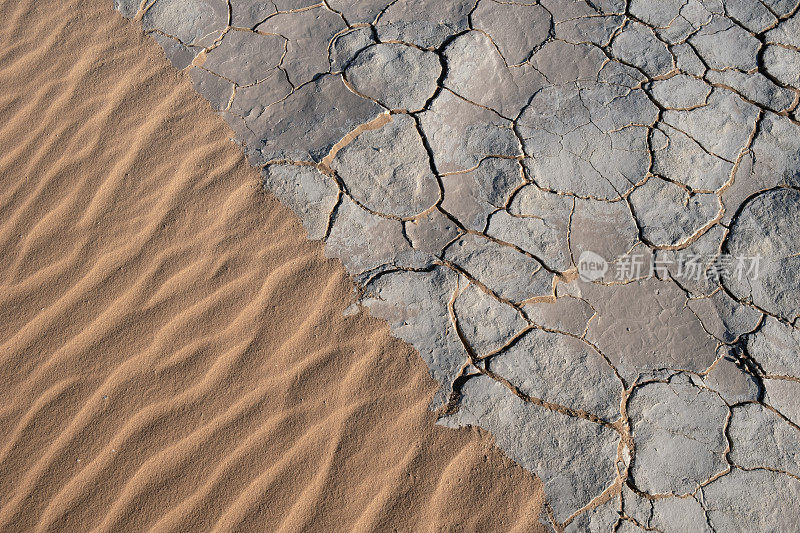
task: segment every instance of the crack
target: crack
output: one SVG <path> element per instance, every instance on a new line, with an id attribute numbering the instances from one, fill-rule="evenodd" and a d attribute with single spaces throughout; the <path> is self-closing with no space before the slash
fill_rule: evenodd
<path id="1" fill-rule="evenodd" d="M 771 147 L 775 153 L 764 155 L 755 140 L 771 143 L 767 130 L 770 121 L 779 120 L 782 127 L 800 127 L 796 116 L 800 100 L 800 89 L 782 81 L 769 72 L 765 55 L 768 45 L 800 52 L 797 46 L 767 37 L 767 33 L 800 12 L 800 1 L 782 16 L 767 2 L 758 0 L 758 5 L 774 19 L 756 33 L 747 29 L 748 20 L 738 20 L 723 1 L 720 14 L 706 4 L 696 5 L 686 0 L 671 13 L 664 25 L 649 24 L 631 12 L 631 1 L 626 1 L 619 11 L 605 11 L 600 1 L 584 0 L 575 3 L 576 15 L 567 15 L 539 2 L 517 2 L 509 0 L 493 0 L 494 4 L 510 6 L 539 6 L 538 15 L 550 19 L 541 21 L 548 29 L 543 41 L 519 52 L 504 52 L 504 38 L 515 36 L 498 34 L 490 25 L 476 24 L 474 15 L 479 6 L 486 6 L 492 16 L 490 0 L 475 0 L 458 25 L 442 18 L 440 26 L 449 28 L 435 46 L 425 46 L 412 31 L 401 32 L 396 39 L 380 39 L 378 27 L 384 25 L 387 12 L 392 8 L 392 17 L 403 17 L 396 0 L 389 2 L 378 11 L 371 22 L 354 22 L 356 15 L 346 3 L 338 11 L 326 0 L 309 5 L 281 11 L 273 4 L 274 11 L 254 23 L 251 28 L 233 27 L 234 8 L 230 0 L 225 0 L 227 19 L 225 28 L 197 31 L 204 34 L 188 45 L 170 33 L 185 34 L 168 26 L 147 29 L 147 33 L 173 40 L 176 44 L 196 52 L 190 66 L 206 72 L 232 85 L 222 115 L 252 137 L 238 139 L 241 145 L 265 161 L 262 168 L 275 164 L 315 167 L 322 176 L 336 184 L 335 192 L 328 192 L 332 207 L 327 203 L 319 218 L 324 221 L 323 241 L 327 242 L 346 198 L 365 213 L 400 223 L 396 235 L 400 247 L 417 250 L 405 224 L 439 212 L 451 232 L 440 237 L 434 250 L 413 266 L 398 265 L 397 258 L 387 261 L 381 257 L 379 266 L 350 274 L 362 301 L 378 280 L 389 274 L 401 272 L 433 273 L 436 268 L 444 268 L 456 275 L 456 285 L 447 303 L 448 323 L 454 330 L 465 355 L 449 385 L 448 398 L 436 413 L 439 418 L 458 415 L 465 383 L 479 375 L 490 379 L 524 402 L 576 419 L 585 420 L 612 430 L 619 436 L 615 467 L 617 476 L 598 496 L 593 495 L 568 512 L 560 508 L 558 502 L 548 500 L 545 504 L 545 514 L 557 532 L 580 517 L 615 498 L 620 497 L 619 507 L 610 528 L 616 530 L 632 524 L 648 531 L 657 530 L 653 525 L 656 501 L 663 498 L 680 497 L 693 498 L 703 509 L 705 525 L 715 532 L 703 488 L 736 469 L 729 456 L 734 444 L 729 431 L 733 408 L 748 402 L 727 405 L 720 393 L 699 383 L 723 358 L 715 352 L 713 362 L 694 363 L 690 358 L 652 365 L 661 367 L 638 371 L 632 375 L 611 363 L 619 356 L 613 343 L 609 346 L 588 338 L 591 325 L 599 325 L 605 308 L 599 303 L 602 299 L 613 298 L 615 289 L 648 279 L 647 273 L 634 279 L 594 282 L 594 288 L 603 287 L 602 296 L 581 297 L 579 285 L 569 289 L 579 296 L 561 295 L 557 288 L 559 283 L 570 283 L 579 278 L 575 259 L 577 241 L 576 214 L 579 199 L 601 202 L 603 206 L 622 205 L 633 220 L 630 238 L 616 248 L 626 248 L 629 256 L 640 248 L 657 260 L 656 252 L 685 251 L 718 226 L 722 229 L 719 242 L 708 245 L 717 256 L 730 253 L 731 228 L 738 226 L 744 207 L 759 194 L 780 189 L 800 190 L 797 186 L 785 184 L 776 186 L 758 185 L 759 190 L 732 205 L 733 200 L 726 194 L 734 185 L 735 180 L 745 181 L 750 177 L 736 176 L 746 157 L 763 158 L 771 170 L 780 171 L 780 164 L 793 165 L 785 147 Z M 698 482 L 691 492 L 684 494 L 667 493 L 649 494 L 638 489 L 631 473 L 637 458 L 636 439 L 632 432 L 629 410 L 632 395 L 641 388 L 656 383 L 669 384 L 673 395 L 678 394 L 673 385 L 678 376 L 689 380 L 697 390 L 710 391 L 728 407 L 722 430 L 726 444 L 724 455 L 726 469 Z M 591 413 L 530 395 L 491 367 L 499 356 L 508 352 L 534 329 L 576 339 L 599 355 L 613 372 L 621 387 L 619 419 L 614 421 L 605 420 Z M 286 79 L 288 93 L 273 102 L 259 102 L 265 110 L 291 99 L 301 89 L 325 76 L 337 76 L 348 92 L 376 107 L 378 115 L 357 125 L 340 138 L 331 140 L 330 148 L 320 161 L 296 161 L 268 151 L 264 136 L 280 140 L 288 147 L 305 146 L 306 138 L 281 139 L 279 128 L 258 134 L 251 111 L 237 108 L 242 88 L 266 87 L 275 70 L 280 71 Z M 410 216 L 402 216 L 379 204 L 380 210 L 369 207 L 355 196 L 333 168 L 337 155 L 365 132 L 380 129 L 400 114 L 411 117 L 427 157 L 422 169 L 412 169 L 409 173 L 430 171 L 438 186 L 438 196 L 434 204 Z M 360 93 L 348 79 L 348 65 L 366 50 L 380 44 L 397 44 L 436 54 L 441 69 L 431 94 L 427 95 L 421 108 L 413 110 L 388 110 L 380 94 L 370 96 Z M 517 155 L 504 155 L 505 145 L 498 149 L 486 141 L 489 148 L 466 146 L 467 153 L 457 154 L 478 159 L 478 163 L 464 170 L 441 172 L 437 167 L 438 145 L 434 147 L 422 127 L 421 118 L 446 93 L 504 121 L 516 140 Z M 501 212 L 517 219 L 535 219 L 547 223 L 547 216 L 526 214 L 510 207 L 526 185 L 543 192 L 570 199 L 565 233 L 559 236 L 559 242 L 566 242 L 570 267 L 561 272 L 542 258 L 549 255 L 534 247 L 535 253 L 524 249 L 513 235 L 503 234 L 504 240 L 488 235 L 489 223 Z M 763 401 L 765 379 L 800 382 L 800 377 L 770 374 L 747 352 L 747 339 L 761 331 L 768 316 L 790 326 L 798 327 L 800 316 L 784 316 L 753 302 L 752 294 L 737 298 L 723 277 L 709 287 L 697 289 L 700 295 L 693 294 L 690 283 L 683 283 L 668 270 L 665 275 L 656 271 L 656 278 L 677 288 L 684 295 L 681 312 L 688 311 L 697 324 L 691 332 L 714 338 L 702 317 L 689 306 L 689 302 L 723 293 L 735 303 L 761 313 L 758 324 L 727 342 L 718 339 L 714 342 L 716 350 L 725 347 L 736 351 L 737 364 L 754 377 L 760 388 L 756 403 L 773 412 L 796 430 L 800 428 L 787 417 Z M 500 295 L 503 281 L 497 281 L 487 267 L 488 274 L 477 269 L 484 281 L 479 280 L 469 269 L 447 258 L 446 254 L 464 236 L 472 236 L 532 261 L 529 275 L 553 274 L 552 290 L 547 294 L 515 302 Z M 513 172 L 519 172 L 519 183 L 509 182 L 508 191 L 504 189 L 501 198 L 481 199 L 488 214 L 479 231 L 468 228 L 452 213 L 441 206 L 449 193 L 442 178 L 448 177 L 448 183 L 457 182 L 459 176 L 475 171 L 488 159 L 516 160 Z M 209 53 L 222 44 L 232 31 L 244 31 L 281 37 L 283 49 L 280 60 L 255 82 L 241 85 L 203 65 Z M 487 353 L 476 353 L 463 331 L 456 310 L 456 299 L 470 285 L 514 312 L 525 324 Z M 672 125 L 664 120 L 666 112 L 687 113 L 709 108 L 718 95 L 733 95 L 757 115 L 744 145 L 727 152 L 708 138 L 698 139 L 698 129 L 678 123 Z M 658 197 L 646 198 L 648 206 L 635 205 L 631 195 L 651 180 L 659 180 L 681 189 L 675 196 L 676 205 L 684 210 L 692 208 L 692 199 L 707 198 L 710 206 L 708 219 L 698 219 L 697 227 L 684 221 L 679 237 L 665 243 L 649 233 L 652 223 L 645 220 L 644 213 L 664 200 Z M 659 156 L 659 142 L 672 149 L 679 149 L 678 134 L 685 136 L 694 152 L 681 155 L 687 158 L 708 157 L 731 166 L 729 175 L 720 175 L 713 185 L 689 180 L 684 184 L 669 170 L 659 166 L 666 163 Z M 527 304 L 538 303 L 553 304 L 566 296 L 586 303 L 592 314 L 578 334 L 536 323 L 523 308 Z M 323 44 L 315 27 L 280 28 L 284 34 L 261 31 L 270 20 L 283 15 L 303 13 L 314 10 L 335 22 L 324 38 L 332 34 L 325 47 L 319 46 L 305 56 L 303 67 L 327 68 L 327 71 L 307 74 L 290 55 L 296 48 L 302 53 L 304 48 Z M 724 65 L 724 60 L 702 51 L 708 47 L 699 39 L 699 35 L 723 37 L 732 28 L 757 41 L 754 68 L 747 70 L 747 64 Z M 455 76 L 465 68 L 464 61 L 478 61 L 482 58 L 462 58 L 450 53 L 452 43 L 471 32 L 483 35 L 487 54 L 491 54 L 501 71 L 478 72 L 462 82 Z M 597 65 L 591 64 L 590 75 L 558 85 L 554 83 L 573 64 L 557 64 L 558 58 L 547 58 L 547 48 L 555 43 L 589 47 L 592 54 L 586 54 L 585 61 L 598 51 Z M 573 110 L 557 108 L 568 104 L 557 100 L 554 108 L 564 116 L 545 116 L 533 127 L 529 117 L 538 98 L 558 99 L 563 95 L 547 93 L 545 89 L 577 91 Z M 674 78 L 684 74 L 701 88 L 683 100 L 673 102 L 659 96 L 655 83 Z M 366 45 L 356 44 L 347 59 L 334 73 L 334 42 L 349 32 L 366 28 L 375 43 Z M 749 90 L 735 79 L 719 78 L 724 72 L 748 80 L 758 75 L 771 84 L 768 89 L 794 93 L 791 103 L 773 101 Z M 654 50 L 640 50 L 641 55 L 620 53 L 621 37 L 638 25 L 645 28 Z M 623 484 L 651 503 L 646 524 L 626 512 L 621 492 Z M 481 91 L 492 88 L 507 73 L 511 80 L 505 90 L 520 92 L 519 101 L 514 100 L 511 113 L 502 98 L 493 95 L 489 105 L 478 103 L 475 99 L 483 100 Z M 367 258 L 374 252 L 363 241 L 365 236 L 350 228 L 353 250 L 344 252 L 329 248 L 338 258 L 343 253 L 363 254 Z M 341 106 L 341 102 L 326 102 L 324 93 L 306 108 L 291 111 L 301 118 L 304 113 L 324 113 L 324 105 Z M 664 433 L 696 443 L 700 447 L 710 445 L 699 437 L 674 428 L 667 428 Z M 662 47 L 669 53 L 669 60 L 664 55 L 663 68 L 656 72 L 646 60 L 647 52 L 663 54 Z M 158 0 L 143 0 L 138 7 L 135 20 L 143 22 Z M 629 102 L 643 102 L 629 105 L 652 105 L 653 112 L 632 113 L 626 107 Z M 553 136 L 552 145 L 544 153 L 538 133 L 547 133 Z M 536 77 L 536 85 L 526 89 L 520 80 L 525 71 Z M 408 81 L 400 69 L 389 82 L 400 88 Z M 579 24 L 586 25 L 583 35 L 565 36 L 564 31 Z M 595 102 L 597 88 L 608 93 L 602 103 Z M 619 160 L 628 156 L 637 163 L 626 168 Z M 800 256 L 800 250 L 791 250 L 783 260 Z M 729 21 L 716 29 L 709 26 L 716 20 Z M 316 133 L 320 125 L 308 124 L 306 131 Z M 635 345 L 639 338 L 614 340 Z M 800 478 L 784 471 L 756 468 L 788 475 L 794 479 Z M 418 24 L 437 21 L 408 20 L 403 23 Z M 293 38 L 299 31 L 306 31 L 309 37 Z M 589 33 L 593 26 L 601 30 L 596 37 Z M 681 342 L 682 329 L 672 342 Z M 530 354 L 545 359 L 553 354 Z M 552 158 L 557 162 L 548 166 L 542 164 Z M 630 114 L 611 116 L 622 109 Z M 513 29 L 515 20 L 503 20 Z M 617 238 L 603 235 L 598 240 Z M 608 17 L 620 17 L 619 24 Z M 321 101 L 320 111 L 312 107 Z M 643 305 L 639 302 L 629 302 L 630 306 Z M 456 152 L 464 148 L 444 148 Z M 709 274 L 710 264 L 705 266 L 705 274 Z M 785 287 L 786 291 L 794 291 L 797 287 Z M 409 186 L 403 182 L 397 191 Z M 328 67 L 317 67 L 317 60 Z M 420 345 L 434 340 L 422 339 Z M 666 12 L 674 6 L 662 6 Z M 718 203 L 714 214 L 713 199 Z M 551 175 L 561 171 L 566 176 Z M 547 61 L 556 61 L 556 65 L 548 65 Z M 578 187 L 569 180 L 575 178 Z M 666 140 L 656 138 L 660 133 Z M 435 124 L 430 131 L 437 132 Z"/>

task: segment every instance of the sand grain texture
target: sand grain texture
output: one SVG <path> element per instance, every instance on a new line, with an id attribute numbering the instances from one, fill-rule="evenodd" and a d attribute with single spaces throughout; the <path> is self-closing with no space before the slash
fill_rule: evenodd
<path id="1" fill-rule="evenodd" d="M 229 132 L 182 74 L 175 73 L 155 43 L 113 12 L 109 1 L 0 2 L 4 46 L 0 51 L 0 504 L 0 531 L 362 530 L 535 530 L 542 500 L 539 483 L 496 450 L 486 432 L 437 428 L 427 406 L 436 388 L 418 355 L 389 335 L 388 326 L 361 313 L 345 318 L 342 311 L 351 303 L 350 284 L 339 262 L 325 259 L 319 243 L 310 243 L 292 214 L 258 187 L 258 173 L 246 165 Z"/>

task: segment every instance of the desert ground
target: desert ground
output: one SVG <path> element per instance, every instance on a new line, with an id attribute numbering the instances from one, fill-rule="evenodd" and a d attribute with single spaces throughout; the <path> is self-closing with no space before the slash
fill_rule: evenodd
<path id="1" fill-rule="evenodd" d="M 2 78 L 0 262 L 0 530 L 206 530 L 669 532 L 794 531 L 800 516 L 800 0 L 599 0 L 114 0 L 57 3 L 47 1 L 0 7 L 8 43 L 0 52 Z"/>

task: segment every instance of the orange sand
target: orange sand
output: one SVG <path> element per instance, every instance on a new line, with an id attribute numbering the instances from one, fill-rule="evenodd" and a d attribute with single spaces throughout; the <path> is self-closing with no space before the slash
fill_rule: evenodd
<path id="1" fill-rule="evenodd" d="M 347 318 L 341 314 L 351 302 L 349 282 L 339 262 L 325 259 L 320 244 L 307 242 L 295 217 L 272 197 L 259 192 L 257 172 L 246 165 L 227 128 L 192 89 L 186 76 L 173 70 L 155 43 L 111 10 L 111 0 L 0 2 L 4 46 L 0 51 L 0 489 L 0 530 L 118 531 L 279 530 L 536 530 L 542 495 L 539 483 L 493 448 L 489 435 L 477 430 L 455 431 L 437 427 L 427 407 L 435 387 L 417 354 L 390 336 L 386 325 L 361 313 Z"/>

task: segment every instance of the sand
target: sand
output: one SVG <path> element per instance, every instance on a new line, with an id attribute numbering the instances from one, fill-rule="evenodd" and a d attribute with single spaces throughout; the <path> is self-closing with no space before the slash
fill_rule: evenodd
<path id="1" fill-rule="evenodd" d="M 277 530 L 536 530 L 542 503 L 541 484 L 494 448 L 491 437 L 478 429 L 452 430 L 439 427 L 427 407 L 436 387 L 412 348 L 391 337 L 387 325 L 362 313 L 342 315 L 352 302 L 351 284 L 339 262 L 325 258 L 320 243 L 311 243 L 290 211 L 260 190 L 258 173 L 246 164 L 228 129 L 180 73 L 175 73 L 156 44 L 112 11 L 110 0 L 0 3 L 0 19 L 5 45 L 0 51 L 0 478 L 0 530 L 118 531 Z"/>

